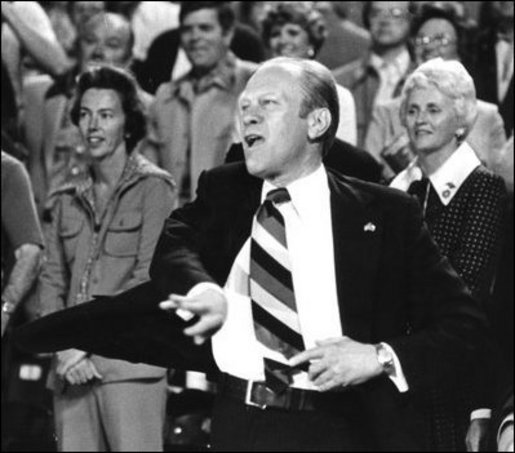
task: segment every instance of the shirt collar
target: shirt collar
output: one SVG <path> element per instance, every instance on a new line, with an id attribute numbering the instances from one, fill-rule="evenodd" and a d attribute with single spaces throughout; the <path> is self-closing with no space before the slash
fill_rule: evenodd
<path id="1" fill-rule="evenodd" d="M 309 216 L 315 210 L 321 206 L 320 200 L 325 196 L 330 194 L 327 173 L 324 166 L 320 165 L 318 169 L 308 175 L 297 180 L 286 186 L 291 199 L 292 204 L 299 217 Z M 267 193 L 277 188 L 268 181 L 264 181 L 261 194 L 261 203 L 265 200 Z"/>
<path id="2" fill-rule="evenodd" d="M 235 81 L 236 57 L 230 50 L 209 73 L 197 80 L 193 75 L 193 70 L 176 82 L 176 87 L 172 94 L 178 95 L 188 100 L 196 93 L 200 93 L 206 91 L 212 87 L 217 87 L 223 90 L 230 90 Z"/>
<path id="3" fill-rule="evenodd" d="M 468 143 L 464 142 L 458 148 L 436 171 L 428 176 L 443 205 L 448 205 L 458 191 L 461 186 L 468 177 L 481 163 L 478 157 Z"/>
<path id="4" fill-rule="evenodd" d="M 387 62 L 380 56 L 374 53 L 370 53 L 369 65 L 378 71 L 382 71 L 383 68 L 387 66 L 391 66 L 395 68 L 397 72 L 400 77 L 404 75 L 408 70 L 410 66 L 411 60 L 409 52 L 405 49 L 391 61 Z"/>
<path id="5" fill-rule="evenodd" d="M 442 204 L 446 206 L 450 203 L 461 186 L 468 177 L 481 163 L 478 157 L 468 143 L 464 141 L 457 149 L 435 172 L 429 175 L 429 179 L 439 198 Z M 418 164 L 418 160 L 414 159 L 407 168 L 397 175 L 390 184 L 390 187 L 405 191 L 407 191 L 411 183 L 422 179 L 423 173 Z"/>

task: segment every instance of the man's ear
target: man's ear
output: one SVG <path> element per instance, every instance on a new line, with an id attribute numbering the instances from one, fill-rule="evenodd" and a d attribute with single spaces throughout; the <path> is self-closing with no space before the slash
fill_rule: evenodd
<path id="1" fill-rule="evenodd" d="M 328 108 L 319 108 L 314 110 L 308 114 L 308 135 L 309 139 L 314 141 L 319 138 L 328 130 L 331 125 L 332 120 L 332 116 Z"/>

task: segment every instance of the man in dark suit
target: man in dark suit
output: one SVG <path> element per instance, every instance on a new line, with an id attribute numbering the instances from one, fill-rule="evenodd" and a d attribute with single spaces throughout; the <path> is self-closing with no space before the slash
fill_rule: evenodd
<path id="1" fill-rule="evenodd" d="M 332 173 L 322 165 L 322 157 L 334 139 L 339 113 L 334 79 L 326 68 L 313 61 L 279 58 L 264 63 L 251 78 L 238 102 L 246 163 L 235 163 L 202 173 L 195 201 L 174 212 L 166 222 L 157 246 L 150 273 L 157 290 L 168 298 L 160 306 L 187 319 L 196 316 L 184 333 L 202 344 L 208 337 L 220 375 L 212 425 L 212 444 L 215 450 L 293 451 L 412 450 L 420 448 L 412 399 L 427 386 L 455 371 L 458 361 L 473 358 L 475 341 L 483 340 L 484 318 L 461 282 L 428 235 L 416 203 L 399 192 Z"/>

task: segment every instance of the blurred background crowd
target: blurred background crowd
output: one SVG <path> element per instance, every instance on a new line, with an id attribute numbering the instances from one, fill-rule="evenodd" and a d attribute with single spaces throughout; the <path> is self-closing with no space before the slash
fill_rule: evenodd
<path id="1" fill-rule="evenodd" d="M 243 158 L 237 118 L 238 98 L 259 62 L 280 56 L 314 59 L 331 69 L 337 83 L 340 118 L 335 143 L 326 157 L 326 165 L 349 175 L 404 190 L 418 197 L 432 235 L 488 314 L 495 340 L 495 351 L 485 351 L 485 360 L 421 403 L 427 416 L 427 450 L 435 451 L 485 450 L 486 433 L 497 404 L 513 379 L 513 2 L 183 2 L 2 2 L 2 451 L 55 451 L 57 430 L 61 438 L 81 424 L 67 426 L 65 402 L 60 400 L 55 373 L 70 387 L 85 388 L 79 373 L 74 377 L 66 363 L 81 363 L 88 381 L 98 379 L 119 384 L 113 415 L 150 405 L 159 408 L 154 427 L 164 426 L 163 443 L 166 450 L 207 450 L 213 385 L 201 374 L 99 363 L 92 357 L 33 356 L 19 350 L 10 338 L 15 326 L 98 295 L 111 295 L 145 281 L 152 252 L 163 222 L 171 210 L 193 200 L 201 171 Z M 424 124 L 436 135 L 435 156 L 425 154 L 419 144 L 420 125 L 413 110 L 417 106 L 429 112 Z M 122 388 L 120 382 L 140 383 L 151 380 L 153 387 L 130 407 L 118 404 L 140 390 Z M 431 87 L 409 76 L 420 66 Z M 415 98 L 416 88 L 424 86 L 430 98 Z M 444 115 L 451 111 L 464 120 L 455 123 Z M 124 144 L 122 151 L 109 146 L 110 141 Z M 145 438 L 137 429 L 133 437 Z"/>

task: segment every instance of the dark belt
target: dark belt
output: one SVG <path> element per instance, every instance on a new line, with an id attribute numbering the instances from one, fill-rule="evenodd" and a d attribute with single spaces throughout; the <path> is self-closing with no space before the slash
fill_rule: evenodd
<path id="1" fill-rule="evenodd" d="M 304 411 L 315 410 L 320 397 L 320 391 L 304 390 L 290 387 L 278 395 L 268 388 L 264 382 L 256 381 L 249 381 L 235 377 L 229 374 L 223 373 L 220 378 L 218 388 L 218 394 L 246 403 L 246 405 L 264 410 L 269 408 L 280 409 L 290 411 Z"/>

